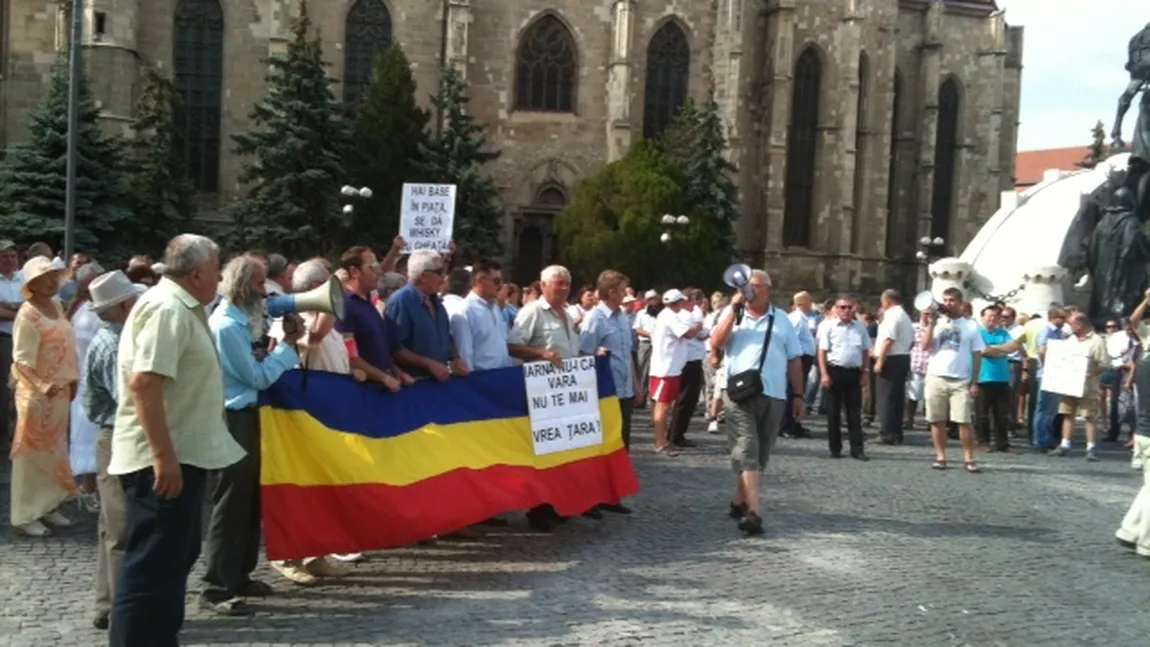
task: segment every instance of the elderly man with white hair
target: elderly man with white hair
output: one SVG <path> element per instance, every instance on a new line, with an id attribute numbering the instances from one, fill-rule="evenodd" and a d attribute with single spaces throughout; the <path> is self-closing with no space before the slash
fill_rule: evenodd
<path id="1" fill-rule="evenodd" d="M 214 299 L 220 281 L 218 246 L 203 236 L 184 234 L 170 241 L 165 256 L 166 274 L 159 284 L 141 296 L 125 322 L 119 346 L 118 400 L 108 473 L 121 478 L 127 502 L 129 539 L 110 621 L 110 647 L 177 644 L 184 616 L 187 578 L 200 553 L 203 503 L 208 473 L 225 468 L 241 459 L 245 453 L 228 432 L 221 412 L 224 407 L 223 375 L 204 307 Z"/>
<path id="2" fill-rule="evenodd" d="M 446 381 L 451 375 L 466 376 L 470 371 L 458 354 L 452 341 L 449 316 L 438 294 L 445 280 L 446 262 L 440 254 L 433 250 L 417 250 L 410 255 L 407 266 L 410 283 L 393 294 L 385 306 L 385 317 L 390 345 L 395 361 L 408 368 L 411 375 L 417 379 L 430 377 L 438 381 Z"/>
<path id="3" fill-rule="evenodd" d="M 272 591 L 267 584 L 250 578 L 258 562 L 261 534 L 260 480 L 260 422 L 258 406 L 259 392 L 268 388 L 284 373 L 299 364 L 299 356 L 293 346 L 303 333 L 302 327 L 285 334 L 283 341 L 267 353 L 259 343 L 263 333 L 266 267 L 257 255 L 245 254 L 232 259 L 224 268 L 220 289 L 224 298 L 209 320 L 222 366 L 227 427 L 233 438 L 248 454 L 242 459 L 220 471 L 207 538 L 205 589 L 201 595 L 201 606 L 224 615 L 248 615 L 251 611 L 243 598 L 268 596 Z"/>

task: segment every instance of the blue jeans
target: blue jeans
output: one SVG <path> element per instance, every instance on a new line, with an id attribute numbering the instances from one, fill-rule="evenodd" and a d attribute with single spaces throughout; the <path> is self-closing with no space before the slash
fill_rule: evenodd
<path id="1" fill-rule="evenodd" d="M 182 493 L 174 499 L 163 499 L 153 491 L 154 474 L 151 468 L 122 476 L 129 524 L 129 538 L 110 620 L 109 647 L 179 647 L 178 634 L 183 624 L 188 576 L 200 554 L 203 510 L 207 473 L 204 469 L 181 464 L 183 483 Z"/>
<path id="2" fill-rule="evenodd" d="M 1031 421 L 1032 427 L 1031 429 L 1034 447 L 1042 449 L 1053 449 L 1061 442 L 1061 429 L 1055 429 L 1055 424 L 1060 398 L 1058 394 L 1051 393 L 1039 390 L 1038 401 Z"/>

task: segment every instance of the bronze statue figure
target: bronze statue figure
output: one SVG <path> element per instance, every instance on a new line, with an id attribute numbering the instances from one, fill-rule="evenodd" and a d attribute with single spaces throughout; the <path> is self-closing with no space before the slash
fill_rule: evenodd
<path id="1" fill-rule="evenodd" d="M 1150 265 L 1150 237 L 1141 219 L 1137 216 L 1135 194 L 1130 188 L 1122 187 L 1115 191 L 1113 204 L 1106 208 L 1091 237 L 1085 260 L 1090 276 L 1091 294 L 1089 312 L 1094 320 L 1117 319 L 1127 316 L 1142 299 L 1147 283 L 1147 269 Z"/>
<path id="2" fill-rule="evenodd" d="M 1125 149 L 1125 143 L 1122 138 L 1122 127 L 1124 119 L 1136 95 L 1141 94 L 1140 108 L 1132 141 L 1132 155 L 1150 163 L 1150 23 L 1130 40 L 1129 55 L 1126 67 L 1131 79 L 1126 89 L 1120 97 L 1117 113 L 1112 132 L 1114 149 Z"/>

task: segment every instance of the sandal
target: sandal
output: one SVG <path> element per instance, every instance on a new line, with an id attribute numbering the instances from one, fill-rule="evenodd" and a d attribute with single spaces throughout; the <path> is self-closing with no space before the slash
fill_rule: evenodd
<path id="1" fill-rule="evenodd" d="M 947 460 L 937 460 L 930 466 L 935 470 L 944 470 L 948 469 Z"/>
<path id="2" fill-rule="evenodd" d="M 978 461 L 964 461 L 964 470 L 968 473 L 981 473 L 981 469 L 977 462 Z"/>
<path id="3" fill-rule="evenodd" d="M 679 450 L 672 445 L 668 445 L 661 447 L 657 447 L 655 450 L 656 455 L 660 455 L 670 457 L 676 457 L 680 454 Z"/>

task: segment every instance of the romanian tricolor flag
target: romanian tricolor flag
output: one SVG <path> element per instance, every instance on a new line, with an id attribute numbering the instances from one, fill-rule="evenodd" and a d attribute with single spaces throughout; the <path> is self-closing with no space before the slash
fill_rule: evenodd
<path id="1" fill-rule="evenodd" d="M 509 511 L 526 510 L 548 502 L 563 516 L 577 515 L 600 503 L 617 503 L 640 487 L 622 441 L 620 410 L 607 360 L 602 357 L 596 366 L 603 435 L 602 445 L 535 456 L 523 369 L 519 367 L 479 372 L 442 383 L 422 382 L 395 394 L 354 382 L 349 376 L 317 372 L 290 371 L 265 392 L 261 400 L 263 517 L 268 559 L 287 559 L 397 547 L 455 531 Z"/>

